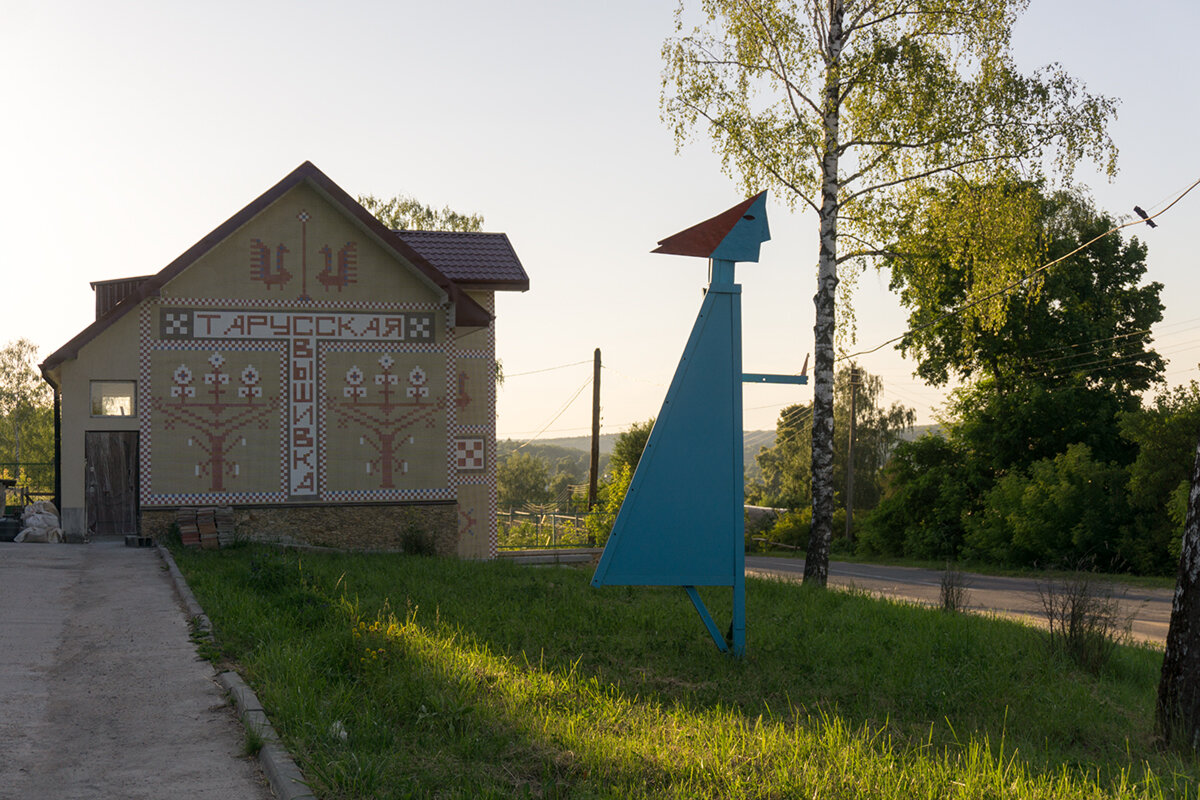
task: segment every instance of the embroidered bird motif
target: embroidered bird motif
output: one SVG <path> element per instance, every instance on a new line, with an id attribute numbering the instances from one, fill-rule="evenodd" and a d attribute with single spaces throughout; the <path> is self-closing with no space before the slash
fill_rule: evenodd
<path id="1" fill-rule="evenodd" d="M 325 257 L 325 268 L 315 277 L 325 288 L 327 292 L 330 287 L 336 286 L 339 292 L 347 285 L 356 282 L 356 242 L 349 242 L 337 252 L 337 266 L 334 270 L 334 255 L 332 249 L 327 245 L 322 246 L 318 251 Z"/>
<path id="2" fill-rule="evenodd" d="M 281 243 L 276 247 L 276 260 L 275 269 L 271 267 L 271 248 L 259 239 L 251 239 L 250 248 L 250 279 L 262 282 L 269 288 L 274 285 L 278 285 L 281 289 L 291 279 L 292 275 L 284 266 L 284 255 L 290 251 Z"/>
<path id="3" fill-rule="evenodd" d="M 467 373 L 460 371 L 458 377 L 458 390 L 456 404 L 458 408 L 465 408 L 473 400 L 467 391 L 467 384 L 469 377 Z"/>
<path id="4" fill-rule="evenodd" d="M 1135 205 L 1133 211 L 1144 220 L 1149 227 L 1154 228 L 1158 226 L 1140 206 Z"/>

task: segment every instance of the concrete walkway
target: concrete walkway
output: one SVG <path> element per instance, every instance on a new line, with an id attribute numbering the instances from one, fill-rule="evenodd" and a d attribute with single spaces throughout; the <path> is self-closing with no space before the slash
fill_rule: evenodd
<path id="1" fill-rule="evenodd" d="M 0 798 L 15 800 L 66 800 L 187 798 L 196 800 L 267 800 L 272 796 L 255 761 L 241 755 L 244 738 L 208 663 L 198 659 L 183 612 L 162 560 L 154 549 L 125 548 L 121 541 L 98 541 L 86 545 L 0 544 Z"/>

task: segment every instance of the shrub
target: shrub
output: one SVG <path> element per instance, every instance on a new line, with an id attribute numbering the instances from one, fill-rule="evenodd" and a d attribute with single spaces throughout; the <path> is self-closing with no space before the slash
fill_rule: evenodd
<path id="1" fill-rule="evenodd" d="M 1039 584 L 1039 596 L 1049 628 L 1051 646 L 1064 654 L 1080 667 L 1097 675 L 1112 657 L 1118 644 L 1128 638 L 1131 620 L 1121 615 L 1119 601 L 1111 585 L 1098 585 L 1089 573 L 1079 570 L 1065 578 L 1045 581 Z"/>
<path id="2" fill-rule="evenodd" d="M 1085 444 L 1074 444 L 1057 457 L 1036 462 L 1026 471 L 1004 475 L 985 496 L 982 512 L 966 519 L 966 542 L 970 552 L 992 560 L 1022 564 L 1047 563 L 1076 563 L 1091 557 L 1104 567 L 1129 568 L 1120 551 L 1123 530 L 1131 518 L 1126 495 L 1127 472 L 1118 465 L 1101 463 L 1092 459 L 1090 450 Z"/>
<path id="3" fill-rule="evenodd" d="M 586 526 L 589 537 L 598 546 L 603 545 L 608 539 L 632 479 L 632 472 L 628 466 L 622 465 L 617 468 L 609 481 L 599 488 L 597 502 L 586 518 Z"/>
<path id="4" fill-rule="evenodd" d="M 755 539 L 767 539 L 771 530 L 778 518 L 776 513 L 771 512 L 753 514 L 747 513 L 744 516 L 745 545 L 746 553 L 767 548 Z"/>
<path id="5" fill-rule="evenodd" d="M 972 509 L 984 477 L 969 461 L 959 446 L 938 435 L 926 435 L 913 442 L 899 444 L 886 469 L 887 484 L 883 501 L 864 519 L 860 547 L 864 552 L 929 559 L 957 557 L 963 538 L 962 517 Z"/>
<path id="6" fill-rule="evenodd" d="M 941 576 L 940 583 L 940 605 L 943 611 L 954 613 L 964 611 L 969 601 L 966 576 L 950 562 L 946 562 L 946 567 Z"/>
<path id="7" fill-rule="evenodd" d="M 436 556 L 436 546 L 432 534 L 414 525 L 408 525 L 401 533 L 401 547 L 404 554 L 423 556 Z"/>
<path id="8" fill-rule="evenodd" d="M 775 523 L 765 535 L 770 541 L 801 548 L 805 548 L 808 542 L 811 526 L 812 511 L 810 506 L 796 510 L 786 512 L 780 515 Z"/>

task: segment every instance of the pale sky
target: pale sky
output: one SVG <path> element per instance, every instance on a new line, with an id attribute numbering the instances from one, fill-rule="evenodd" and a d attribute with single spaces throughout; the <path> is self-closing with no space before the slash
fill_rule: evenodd
<path id="1" fill-rule="evenodd" d="M 499 396 L 498 435 L 525 440 L 547 425 L 589 378 L 593 348 L 603 350 L 603 430 L 613 433 L 656 414 L 700 304 L 706 269 L 702 260 L 649 255 L 657 240 L 728 208 L 743 197 L 702 138 L 677 155 L 669 130 L 659 119 L 660 47 L 673 30 L 673 3 L 646 0 L 463 2 L 232 2 L 0 0 L 0 157 L 3 161 L 0 207 L 1 343 L 27 336 L 48 355 L 88 324 L 95 314 L 89 281 L 155 273 L 306 159 L 352 194 L 411 194 L 426 203 L 485 215 L 486 230 L 507 232 L 531 279 L 530 292 L 499 295 L 496 348 L 509 377 Z M 1014 34 L 1017 55 L 1025 70 L 1056 60 L 1094 91 L 1123 101 L 1111 133 L 1122 153 L 1115 182 L 1081 173 L 1100 207 L 1121 218 L 1137 203 L 1154 213 L 1200 176 L 1200 79 L 1193 63 L 1200 5 L 1191 0 L 1138 4 L 1105 0 L 1034 0 Z M 742 265 L 745 369 L 757 372 L 796 372 L 812 348 L 817 219 L 770 202 L 771 239 L 759 263 Z M 1167 315 L 1154 336 L 1172 385 L 1200 377 L 1200 273 L 1189 237 L 1200 217 L 1200 188 L 1162 216 L 1158 230 L 1134 229 L 1150 245 L 1148 279 L 1162 282 Z M 881 274 L 867 273 L 856 296 L 860 347 L 871 347 L 904 331 L 905 315 Z M 886 398 L 916 408 L 920 422 L 930 421 L 944 394 L 912 377 L 913 366 L 888 347 L 859 361 L 884 379 Z M 745 428 L 772 429 L 781 406 L 811 399 L 811 387 L 747 386 Z M 584 390 L 540 437 L 583 435 L 590 429 L 590 390 Z"/>

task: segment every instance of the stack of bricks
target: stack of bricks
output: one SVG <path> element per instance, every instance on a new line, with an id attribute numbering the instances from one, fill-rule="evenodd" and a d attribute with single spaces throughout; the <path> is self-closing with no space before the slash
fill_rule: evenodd
<path id="1" fill-rule="evenodd" d="M 195 508 L 179 508 L 176 513 L 176 523 L 178 527 L 183 545 L 189 547 L 198 547 L 200 543 L 200 532 L 197 522 L 197 513 Z"/>
<path id="2" fill-rule="evenodd" d="M 232 507 L 207 507 L 201 508 L 183 507 L 176 510 L 176 523 L 179 528 L 182 544 L 188 547 L 200 547 L 204 549 L 216 549 L 234 544 L 234 517 Z"/>
<path id="3" fill-rule="evenodd" d="M 202 549 L 218 549 L 220 544 L 215 519 L 216 508 L 211 507 L 197 508 L 196 515 L 200 538 L 200 545 Z"/>
<path id="4" fill-rule="evenodd" d="M 231 546 L 234 542 L 234 517 L 232 507 L 219 507 L 215 509 L 214 519 L 216 526 L 219 545 L 222 548 Z"/>

